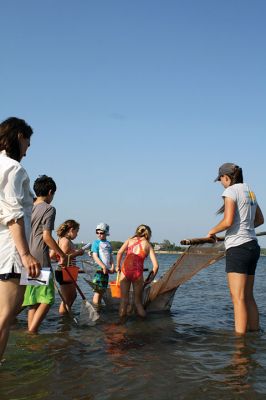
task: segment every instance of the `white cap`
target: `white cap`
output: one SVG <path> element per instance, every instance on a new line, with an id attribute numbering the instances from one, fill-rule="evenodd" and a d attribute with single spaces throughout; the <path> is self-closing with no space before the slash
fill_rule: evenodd
<path id="1" fill-rule="evenodd" d="M 107 237 L 109 234 L 109 225 L 105 223 L 102 222 L 100 223 L 96 226 L 96 231 L 99 230 L 104 231 Z"/>

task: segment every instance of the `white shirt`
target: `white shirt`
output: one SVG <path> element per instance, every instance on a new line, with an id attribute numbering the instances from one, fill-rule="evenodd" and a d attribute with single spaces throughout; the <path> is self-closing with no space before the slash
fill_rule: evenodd
<path id="1" fill-rule="evenodd" d="M 10 273 L 13 266 L 14 272 L 19 273 L 21 272 L 22 262 L 14 243 L 14 242 L 7 224 L 12 220 L 16 220 L 22 217 L 24 218 L 25 231 L 27 240 L 29 241 L 31 226 L 31 214 L 33 203 L 33 195 L 30 189 L 30 182 L 27 173 L 20 163 L 7 156 L 4 150 L 0 152 L 0 274 Z"/>
<path id="2" fill-rule="evenodd" d="M 234 200 L 236 204 L 234 219 L 232 226 L 226 231 L 225 240 L 225 248 L 228 249 L 228 248 L 238 246 L 252 240 L 257 240 L 254 227 L 254 223 L 257 205 L 255 194 L 251 191 L 246 183 L 238 183 L 240 184 L 235 184 L 226 188 L 222 195 L 224 197 L 228 197 Z"/>

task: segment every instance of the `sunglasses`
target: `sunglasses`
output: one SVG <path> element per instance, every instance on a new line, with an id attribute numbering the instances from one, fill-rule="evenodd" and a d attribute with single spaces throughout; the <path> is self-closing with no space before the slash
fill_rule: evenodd
<path id="1" fill-rule="evenodd" d="M 96 234 L 99 234 L 104 235 L 106 233 L 101 231 L 96 231 Z"/>

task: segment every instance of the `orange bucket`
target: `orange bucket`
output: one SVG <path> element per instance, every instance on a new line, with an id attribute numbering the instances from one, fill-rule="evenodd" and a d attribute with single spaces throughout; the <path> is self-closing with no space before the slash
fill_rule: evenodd
<path id="1" fill-rule="evenodd" d="M 120 285 L 115 281 L 111 281 L 113 282 L 109 282 L 111 293 L 112 297 L 115 298 L 121 298 L 121 294 Z"/>
<path id="2" fill-rule="evenodd" d="M 62 267 L 63 281 L 66 282 L 72 282 L 72 280 L 67 271 L 66 272 L 66 268 L 67 268 L 74 280 L 75 281 L 77 281 L 79 269 L 79 267 L 75 266 L 67 266 L 69 267 L 63 268 Z"/>

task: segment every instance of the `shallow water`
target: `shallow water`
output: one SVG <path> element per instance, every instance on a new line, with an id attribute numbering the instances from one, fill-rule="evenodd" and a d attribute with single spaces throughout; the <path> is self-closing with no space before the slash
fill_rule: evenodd
<path id="1" fill-rule="evenodd" d="M 118 325 L 117 312 L 103 311 L 101 321 L 95 327 L 85 328 L 78 327 L 67 317 L 59 317 L 57 313 L 58 299 L 42 326 L 39 335 L 34 336 L 26 334 L 26 312 L 22 313 L 12 331 L 5 356 L 6 362 L 0 369 L 0 400 L 13 400 L 74 399 L 78 400 L 141 399 L 262 399 L 266 399 L 266 335 L 263 330 L 259 333 L 247 335 L 245 339 L 236 337 L 233 332 L 233 313 L 222 261 L 202 271 L 177 290 L 170 313 L 149 314 L 145 322 L 133 316 L 123 325 Z M 261 257 L 256 276 L 255 292 L 261 319 L 261 328 L 266 329 L 266 300 L 265 279 L 266 257 Z M 161 273 L 172 265 L 177 255 L 158 255 Z M 91 300 L 92 292 L 80 275 L 79 282 L 87 297 Z M 81 302 L 78 297 L 73 308 L 74 312 L 78 316 Z"/>

